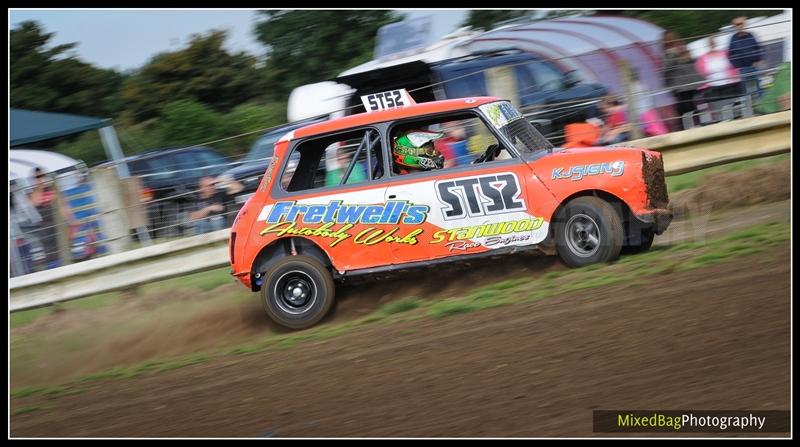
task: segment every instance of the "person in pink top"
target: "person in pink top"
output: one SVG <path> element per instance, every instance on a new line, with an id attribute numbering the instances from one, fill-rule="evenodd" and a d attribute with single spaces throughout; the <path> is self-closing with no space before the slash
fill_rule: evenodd
<path id="1" fill-rule="evenodd" d="M 738 70 L 730 63 L 727 52 L 718 48 L 714 36 L 709 36 L 709 43 L 710 50 L 706 53 L 699 57 L 695 63 L 695 69 L 707 81 L 701 88 L 707 101 L 712 102 L 741 96 L 743 92 L 741 82 L 741 78 Z"/>

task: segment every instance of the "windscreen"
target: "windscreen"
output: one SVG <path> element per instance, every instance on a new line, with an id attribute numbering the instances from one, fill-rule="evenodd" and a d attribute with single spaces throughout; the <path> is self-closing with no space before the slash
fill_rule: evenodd
<path id="1" fill-rule="evenodd" d="M 550 151 L 554 148 L 545 137 L 539 133 L 510 102 L 504 101 L 485 104 L 478 107 L 480 110 L 499 131 L 510 140 L 519 153 L 523 154 L 541 151 Z"/>

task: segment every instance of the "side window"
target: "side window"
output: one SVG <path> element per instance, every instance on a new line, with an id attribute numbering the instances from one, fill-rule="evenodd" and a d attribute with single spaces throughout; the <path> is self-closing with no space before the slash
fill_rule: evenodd
<path id="1" fill-rule="evenodd" d="M 195 155 L 189 152 L 178 152 L 171 154 L 171 170 L 177 171 L 176 176 L 180 178 L 187 179 L 199 177 L 203 169 L 196 169 L 202 167 L 198 165 L 198 161 L 195 157 Z"/>
<path id="2" fill-rule="evenodd" d="M 542 91 L 557 91 L 561 89 L 561 82 L 562 76 L 560 72 L 550 64 L 545 62 L 533 62 L 526 65 L 537 85 Z"/>
<path id="3" fill-rule="evenodd" d="M 176 172 L 179 168 L 168 153 L 167 155 L 149 157 L 143 160 L 147 166 L 145 174 L 153 180 L 158 180 L 171 179 L 177 177 L 179 173 Z"/>
<path id="4" fill-rule="evenodd" d="M 146 160 L 134 160 L 127 163 L 127 164 L 132 175 L 139 175 L 148 174 L 152 171 Z"/>
<path id="5" fill-rule="evenodd" d="M 514 72 L 516 76 L 518 97 L 523 101 L 523 104 L 527 105 L 532 102 L 526 99 L 539 90 L 535 80 L 531 72 L 526 65 L 518 65 L 514 67 Z"/>
<path id="6" fill-rule="evenodd" d="M 265 166 L 266 166 L 268 158 L 273 156 L 275 142 L 284 134 L 277 134 L 261 137 L 255 142 L 246 156 L 244 160 L 253 161 L 263 161 Z"/>
<path id="7" fill-rule="evenodd" d="M 354 184 L 383 177 L 383 169 L 380 149 L 381 145 L 379 133 L 373 129 L 363 129 L 304 141 L 295 147 L 289 157 L 281 182 L 284 189 L 289 192 L 335 186 L 345 184 Z"/>
<path id="8" fill-rule="evenodd" d="M 391 129 L 390 140 L 393 174 L 405 175 L 438 170 L 444 170 L 463 165 L 490 162 L 497 160 L 511 158 L 510 154 L 503 146 L 485 124 L 477 115 L 470 113 L 453 116 L 449 116 L 421 121 L 403 122 L 396 125 Z"/>
<path id="9" fill-rule="evenodd" d="M 441 77 L 450 81 L 444 83 L 444 88 L 447 98 L 459 98 L 477 96 L 483 96 L 487 95 L 485 77 L 482 71 L 476 69 L 471 71 L 478 73 L 462 72 L 458 71 L 454 72 L 442 72 Z"/>
<path id="10" fill-rule="evenodd" d="M 214 176 L 219 175 L 227 169 L 226 160 L 222 157 L 213 152 L 204 150 L 199 150 L 194 153 L 197 158 L 197 167 L 204 166 L 204 168 L 200 171 L 203 176 L 209 175 Z"/>

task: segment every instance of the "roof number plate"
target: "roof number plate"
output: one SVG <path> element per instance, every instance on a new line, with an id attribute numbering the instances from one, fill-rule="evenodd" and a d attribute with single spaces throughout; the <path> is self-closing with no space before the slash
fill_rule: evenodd
<path id="1" fill-rule="evenodd" d="M 372 112 L 394 108 L 407 107 L 414 103 L 407 91 L 403 88 L 398 90 L 394 90 L 361 96 L 361 99 L 367 111 L 368 112 Z"/>

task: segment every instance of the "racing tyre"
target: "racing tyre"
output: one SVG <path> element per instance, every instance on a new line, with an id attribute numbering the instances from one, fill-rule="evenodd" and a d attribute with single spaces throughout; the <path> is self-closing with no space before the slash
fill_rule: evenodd
<path id="1" fill-rule="evenodd" d="M 616 259 L 620 254 L 624 238 L 624 231 L 620 217 L 611 204 L 599 198 L 586 196 L 573 199 L 561 209 L 555 223 L 555 238 L 557 250 L 563 261 L 571 267 L 580 267 L 595 263 L 607 262 Z"/>
<path id="2" fill-rule="evenodd" d="M 621 254 L 633 254 L 642 253 L 647 251 L 651 248 L 654 241 L 655 235 L 654 231 L 651 228 L 641 230 L 641 235 L 638 241 L 630 241 L 633 243 L 626 244 L 622 249 Z"/>
<path id="3" fill-rule="evenodd" d="M 335 287 L 331 273 L 317 260 L 313 258 L 299 255 L 282 258 L 271 266 L 264 276 L 264 283 L 261 290 L 262 302 L 266 312 L 272 320 L 278 324 L 291 329 L 304 329 L 312 326 L 324 318 L 332 308 L 335 300 Z"/>

